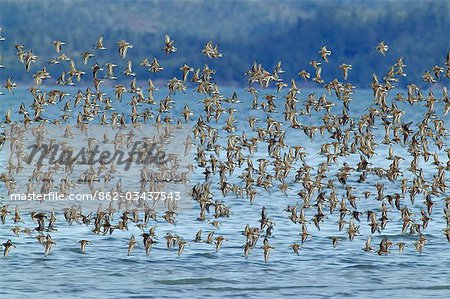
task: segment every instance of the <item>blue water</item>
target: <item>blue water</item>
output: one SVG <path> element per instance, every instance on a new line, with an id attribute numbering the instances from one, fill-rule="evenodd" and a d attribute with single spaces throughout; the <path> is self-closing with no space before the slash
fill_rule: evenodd
<path id="1" fill-rule="evenodd" d="M 428 240 L 422 255 L 415 250 L 414 243 L 418 235 L 401 235 L 400 212 L 389 206 L 389 222 L 383 231 L 372 235 L 372 245 L 376 251 L 379 243 L 385 235 L 394 242 L 403 241 L 409 244 L 401 255 L 394 246 L 390 255 L 380 256 L 375 252 L 362 251 L 370 229 L 365 215 L 361 215 L 360 235 L 350 242 L 345 231 L 339 232 L 336 222 L 340 216 L 337 210 L 331 216 L 325 208 L 327 216 L 319 231 L 312 223 L 307 225 L 312 236 L 307 240 L 297 256 L 288 245 L 294 242 L 300 243 L 301 226 L 288 220 L 290 213 L 283 211 L 289 205 L 302 204 L 297 194 L 302 188 L 301 184 L 289 183 L 290 189 L 287 195 L 280 193 L 277 182 L 270 192 L 259 189 L 255 202 L 250 206 L 248 199 L 231 194 L 224 198 L 217 188 L 217 176 L 211 179 L 214 198 L 229 206 L 233 214 L 228 218 L 219 218 L 221 226 L 217 229 L 208 222 L 214 220 L 212 211 L 204 222 L 198 221 L 199 205 L 192 200 L 192 207 L 180 210 L 175 226 L 162 221 L 150 221 L 149 226 L 156 225 L 157 243 L 152 248 L 150 256 L 146 256 L 140 235 L 142 231 L 130 222 L 128 231 L 115 230 L 112 235 L 101 236 L 91 233 L 92 226 L 76 224 L 68 226 L 60 211 L 70 203 L 61 203 L 61 209 L 56 211 L 58 220 L 55 226 L 59 230 L 51 234 L 56 243 L 49 256 L 44 257 L 43 248 L 33 237 L 22 234 L 17 238 L 10 230 L 14 225 L 9 214 L 6 225 L 0 225 L 0 241 L 12 240 L 17 248 L 13 248 L 7 258 L 0 260 L 0 298 L 22 298 L 26 295 L 47 298 L 76 297 L 81 298 L 156 297 L 160 298 L 249 297 L 265 298 L 298 296 L 308 298 L 348 297 L 361 298 L 399 297 L 418 298 L 448 298 L 450 294 L 450 245 L 441 231 L 446 225 L 443 215 L 444 198 L 450 196 L 449 188 L 444 195 L 432 198 L 436 204 L 433 209 L 432 220 L 423 232 Z M 268 264 L 264 262 L 261 238 L 246 260 L 243 253 L 245 237 L 241 234 L 245 225 L 258 226 L 263 205 L 267 208 L 268 217 L 276 223 L 270 243 L 273 247 Z M 192 240 L 199 229 L 203 229 L 203 239 L 210 230 L 228 239 L 217 253 L 213 244 L 189 242 L 181 256 L 177 256 L 177 250 L 167 251 L 163 236 L 168 232 L 179 235 L 188 241 Z M 318 155 L 320 144 L 330 140 L 317 133 L 312 143 L 301 130 L 291 130 L 285 124 L 287 145 L 304 145 L 307 150 L 307 162 L 315 171 L 324 158 Z M 253 136 L 245 120 L 250 114 L 262 119 L 258 126 L 264 126 L 266 112 L 249 110 L 251 97 L 241 89 L 236 89 L 243 104 L 223 104 L 223 107 L 236 107 L 237 135 L 246 130 L 248 137 Z M 358 211 L 378 210 L 381 203 L 372 196 L 365 200 L 362 194 L 367 189 L 376 194 L 374 184 L 381 180 L 370 174 L 365 183 L 357 184 L 358 174 L 353 173 L 347 182 L 356 188 L 351 192 L 360 198 L 357 202 Z M 176 106 L 173 115 L 178 115 L 186 102 L 194 111 L 194 120 L 202 113 L 201 96 L 193 93 L 175 95 Z M 372 104 L 372 91 L 357 90 L 350 105 L 350 115 L 356 117 Z M 15 96 L 1 97 L 0 116 L 11 107 L 14 112 L 22 100 L 31 103 L 24 90 L 16 90 Z M 382 145 L 383 127 L 379 125 L 377 154 L 370 160 L 374 167 L 388 167 L 387 146 Z M 399 108 L 407 110 L 403 122 L 421 120 L 425 108 L 416 104 L 412 109 L 408 104 L 398 103 Z M 354 167 L 359 160 L 359 153 L 338 160 L 338 165 L 330 167 L 330 172 L 324 182 L 334 178 L 335 172 L 345 161 Z M 422 194 L 418 194 L 413 206 L 408 199 L 402 200 L 402 206 L 406 205 L 413 210 L 415 219 L 420 222 L 420 209 L 424 207 Z M 413 178 L 406 170 L 409 162 L 405 148 L 395 144 L 394 152 L 407 158 L 400 162 L 405 177 Z M 420 162 L 428 181 L 436 171 L 431 158 L 428 163 Z M 283 121 L 283 91 L 276 102 L 278 114 L 271 114 L 273 118 Z M 399 192 L 399 182 L 383 181 L 386 187 L 385 195 Z M 127 242 L 132 234 L 136 235 L 138 243 L 131 255 L 127 257 Z M 319 124 L 319 113 L 314 112 L 312 117 L 303 116 L 298 119 L 305 124 Z M 93 244 L 87 246 L 86 253 L 81 255 L 77 241 L 88 238 Z M 199 167 L 187 186 L 192 186 L 204 180 Z M 24 223 L 19 226 L 32 228 L 37 225 L 23 212 Z M 318 98 L 324 90 L 303 90 L 299 98 L 303 99 L 314 91 Z M 267 157 L 266 146 L 261 146 L 253 158 Z M 12 211 L 14 204 L 9 201 L 2 184 L 3 204 L 9 204 Z M 332 245 L 330 236 L 338 236 L 342 238 L 335 249 Z M 128 112 L 125 99 L 115 110 Z M 59 108 L 49 107 L 43 116 L 55 114 Z M 345 188 L 336 180 L 340 200 Z M 307 218 L 311 219 L 317 209 L 313 208 L 306 211 Z M 237 170 L 228 181 L 238 183 L 237 175 L 241 172 Z M 438 152 L 442 163 L 447 162 L 444 150 Z M 441 106 L 439 102 L 436 106 L 437 116 L 442 117 Z M 221 128 L 227 116 L 223 115 L 216 127 Z M 231 96 L 233 89 L 222 89 L 224 95 Z M 113 222 L 117 222 L 120 215 L 116 212 Z M 295 172 L 295 167 L 287 181 L 291 181 Z M 450 173 L 446 171 L 446 182 L 449 183 Z M 339 103 L 334 112 L 341 113 Z M 160 99 L 164 96 L 161 90 L 157 95 Z M 450 120 L 446 115 L 446 129 Z M 430 145 L 430 152 L 438 151 Z M 277 93 L 274 89 L 266 93 Z M 265 92 L 260 91 L 260 99 Z"/>

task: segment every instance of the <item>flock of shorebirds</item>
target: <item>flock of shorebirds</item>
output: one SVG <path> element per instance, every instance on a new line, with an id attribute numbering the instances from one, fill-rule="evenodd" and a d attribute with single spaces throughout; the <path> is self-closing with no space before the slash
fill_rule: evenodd
<path id="1" fill-rule="evenodd" d="M 116 44 L 119 55 L 125 66 L 120 76 L 131 81 L 127 86 L 119 82 L 116 70 L 120 64 L 111 61 L 100 65 L 94 61 L 97 54 L 114 46 L 105 44 L 101 35 L 90 50 L 81 53 L 81 59 L 65 54 L 63 41 L 54 41 L 55 57 L 36 70 L 34 66 L 40 59 L 32 50 L 21 44 L 15 45 L 16 55 L 26 72 L 31 72 L 35 84 L 27 89 L 33 98 L 32 106 L 20 105 L 17 112 L 8 111 L 2 123 L 25 127 L 30 124 L 51 123 L 62 126 L 71 122 L 81 125 L 94 123 L 106 126 L 120 124 L 133 127 L 143 123 L 193 125 L 192 135 L 185 141 L 186 147 L 196 148 L 193 161 L 204 176 L 204 182 L 196 182 L 189 195 L 194 201 L 199 214 L 196 220 L 209 223 L 215 229 L 219 229 L 221 217 L 231 217 L 233 200 L 247 199 L 252 205 L 260 194 L 271 193 L 270 200 L 291 201 L 285 209 L 286 216 L 294 225 L 291 247 L 296 255 L 309 242 L 311 226 L 317 229 L 334 213 L 338 214 L 337 230 L 346 232 L 350 241 L 360 236 L 360 224 L 366 218 L 370 231 L 363 250 L 385 255 L 394 247 L 401 253 L 408 244 L 404 242 L 393 242 L 382 232 L 391 223 L 401 223 L 401 234 L 415 236 L 414 246 L 420 254 L 429 241 L 425 234 L 432 217 L 445 217 L 447 225 L 441 229 L 450 243 L 450 197 L 446 197 L 450 167 L 450 150 L 447 146 L 448 128 L 445 119 L 450 110 L 450 97 L 445 86 L 450 78 L 450 51 L 442 63 L 424 72 L 422 84 L 408 84 L 405 92 L 400 91 L 392 98 L 388 98 L 396 84 L 406 76 L 404 59 L 400 56 L 382 77 L 372 75 L 373 100 L 362 115 L 354 116 L 349 111 L 355 87 L 348 80 L 352 65 L 340 64 L 343 76 L 328 82 L 322 77 L 322 70 L 332 57 L 332 51 L 325 46 L 320 49 L 318 59 L 309 62 L 312 71 L 301 70 L 298 75 L 303 80 L 324 88 L 324 93 L 318 98 L 314 92 L 303 98 L 295 79 L 284 81 L 281 61 L 272 72 L 256 62 L 246 73 L 252 108 L 265 117 L 247 116 L 248 129 L 236 120 L 237 113 L 248 113 L 238 109 L 241 101 L 236 93 L 229 97 L 222 95 L 213 79 L 215 71 L 207 65 L 197 68 L 185 64 L 180 67 L 180 78 L 175 77 L 167 82 L 168 95 L 158 100 L 157 87 L 146 77 L 146 88 L 140 86 L 128 54 L 134 47 L 129 41 L 121 40 Z M 167 209 L 162 217 L 150 203 L 124 209 L 111 204 L 106 208 L 99 206 L 96 212 L 84 213 L 79 205 L 62 209 L 65 222 L 89 226 L 93 234 L 108 235 L 117 230 L 127 230 L 131 223 L 142 230 L 142 243 L 148 256 L 158 238 L 156 222 L 160 218 L 171 224 L 176 222 L 177 213 L 174 208 Z M 32 221 L 38 223 L 36 228 L 25 227 L 19 207 L 0 206 L 0 222 L 13 221 L 15 226 L 10 230 L 17 236 L 22 233 L 32 236 L 44 247 L 44 255 L 48 255 L 56 243 L 50 234 L 56 234 L 57 213 L 53 211 L 35 211 L 28 213 Z M 255 249 L 262 249 L 267 263 L 271 251 L 275 224 L 264 206 L 257 225 L 248 224 L 243 228 L 242 247 L 245 258 Z M 187 244 L 199 242 L 214 244 L 217 252 L 228 239 L 213 230 L 204 238 L 201 228 L 190 241 L 174 233 L 165 234 L 167 249 L 177 248 L 180 256 Z M 190 109 L 187 102 L 180 114 L 174 115 L 174 94 L 188 90 L 190 86 L 202 97 L 202 110 Z M 0 175 L 8 193 L 14 191 L 14 175 L 22 169 L 11 161 Z M 405 124 L 402 119 L 406 112 L 398 107 L 407 102 L 412 109 L 424 109 L 423 118 Z M 164 68 L 156 58 L 145 58 L 137 65 L 153 73 L 163 72 Z M 222 58 L 217 44 L 209 41 L 201 52 L 210 59 Z M 176 55 L 175 41 L 166 34 L 161 50 L 168 55 Z M 0 92 L 5 98 L 21 85 L 8 77 Z M 114 106 L 125 95 L 130 98 L 129 111 L 122 113 L 114 111 Z M 308 144 L 319 145 L 320 151 L 313 157 L 321 161 L 318 165 L 310 166 Z M 63 90 L 68 86 L 76 86 L 81 83 L 93 85 L 72 95 Z M 48 178 L 48 171 L 70 171 L 61 166 L 60 169 L 43 170 L 34 184 L 41 184 Z M 372 156 L 386 154 L 387 167 L 378 166 L 371 162 Z M 45 108 L 63 104 L 61 115 L 46 116 Z M 5 258 L 16 246 L 10 238 L 2 244 Z M 55 65 L 63 65 L 65 70 L 53 80 L 49 70 Z M 442 88 L 442 95 L 436 97 L 432 91 L 422 92 L 420 86 Z M 385 57 L 390 47 L 382 41 L 374 48 Z M 369 202 L 377 206 L 371 210 L 358 210 L 358 202 Z M 127 253 L 131 254 L 138 241 L 134 235 L 129 238 Z M 83 254 L 92 241 L 84 239 L 78 242 Z M 110 97 L 101 85 L 114 85 L 114 95 Z M 304 132 L 303 138 L 290 138 L 295 144 L 288 145 L 287 136 Z M 330 246 L 336 247 L 343 237 L 331 236 Z M 101 180 L 108 170 L 94 170 L 95 178 Z M 0 137 L 2 146 L 11 137 L 5 130 Z M 315 125 L 307 125 L 301 119 L 315 119 Z M 379 246 L 371 246 L 374 235 L 380 240 Z M 360 158 L 353 166 L 349 161 L 349 156 Z M 435 206 L 443 206 L 443 215 L 436 211 Z M 388 192 L 387 184 L 394 186 L 395 192 Z M 388 148 L 387 154 L 378 152 L 384 146 Z M 264 152 L 263 157 L 255 159 L 258 151 Z M 8 69 L 0 63 L 0 74 Z M 397 154 L 400 150 L 407 152 L 408 157 Z M 146 181 L 147 187 L 160 182 Z M 379 127 L 384 131 L 384 136 L 379 136 Z M 415 201 L 420 194 L 424 201 Z M 7 239 L 4 229 L 0 236 Z M 265 96 L 258 96 L 264 90 Z"/>

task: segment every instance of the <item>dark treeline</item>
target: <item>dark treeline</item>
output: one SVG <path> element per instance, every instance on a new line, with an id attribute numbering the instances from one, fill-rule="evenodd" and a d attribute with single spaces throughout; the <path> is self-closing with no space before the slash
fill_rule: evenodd
<path id="1" fill-rule="evenodd" d="M 52 45 L 53 40 L 64 40 L 63 52 L 75 59 L 81 65 L 81 52 L 92 51 L 96 55 L 91 62 L 119 62 L 116 42 L 123 38 L 134 45 L 127 58 L 132 60 L 139 79 L 153 78 L 168 79 L 180 75 L 179 67 L 185 63 L 197 68 L 206 63 L 217 70 L 216 80 L 225 83 L 245 84 L 244 73 L 255 60 L 271 71 L 280 59 L 286 72 L 285 78 L 296 77 L 301 68 L 313 72 L 313 68 L 307 63 L 313 59 L 320 60 L 319 49 L 324 45 L 333 52 L 329 62 L 323 66 L 323 76 L 327 81 L 335 77 L 342 79 L 341 71 L 336 67 L 342 63 L 352 64 L 354 69 L 349 72 L 349 81 L 363 87 L 368 87 L 373 72 L 382 76 L 399 57 L 404 57 L 407 76 L 401 84 L 420 81 L 422 74 L 436 64 L 443 64 L 450 45 L 450 1 L 308 1 L 111 1 L 0 1 L 0 24 L 3 28 L 2 35 L 7 39 L 0 44 L 1 63 L 7 68 L 0 71 L 0 78 L 3 82 L 8 75 L 20 82 L 31 78 L 32 73 L 57 55 Z M 27 75 L 15 54 L 14 44 L 22 44 L 39 56 L 38 61 Z M 210 39 L 219 44 L 219 49 L 224 58 L 212 61 L 200 53 L 202 48 Z M 158 59 L 165 69 L 163 73 L 151 74 L 137 64 L 145 57 Z M 178 50 L 175 54 L 167 56 L 161 51 L 166 33 L 172 37 Z M 100 34 L 105 36 L 105 45 L 109 50 L 98 54 L 91 49 Z M 375 46 L 383 39 L 390 47 L 386 58 L 376 51 Z M 122 62 L 116 72 L 121 72 Z M 47 66 L 52 71 L 55 66 Z"/>

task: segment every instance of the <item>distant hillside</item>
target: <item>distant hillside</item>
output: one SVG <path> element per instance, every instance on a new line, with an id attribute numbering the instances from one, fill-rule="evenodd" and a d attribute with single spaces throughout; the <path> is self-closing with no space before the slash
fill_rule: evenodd
<path id="1" fill-rule="evenodd" d="M 112 49 L 120 39 L 125 39 L 135 46 L 128 54 L 136 64 L 145 57 L 157 57 L 167 70 L 157 78 L 171 78 L 180 74 L 179 67 L 185 62 L 198 68 L 207 62 L 218 69 L 216 79 L 222 82 L 245 84 L 243 74 L 255 60 L 271 70 L 280 59 L 286 71 L 286 78 L 294 77 L 302 67 L 310 71 L 309 60 L 320 58 L 317 52 L 325 44 L 332 52 L 330 63 L 324 66 L 323 74 L 326 80 L 340 75 L 339 64 L 345 62 L 354 65 L 348 79 L 358 85 L 368 86 L 372 73 L 382 74 L 400 56 L 405 57 L 407 77 L 404 83 L 419 80 L 424 71 L 436 64 L 442 64 L 450 47 L 450 1 L 314 1 L 198 1 L 0 1 L 0 26 L 4 27 L 3 34 L 8 39 L 0 44 L 0 54 L 7 69 L 0 71 L 0 78 L 3 82 L 6 75 L 12 75 L 17 80 L 25 80 L 28 76 L 14 54 L 13 44 L 23 44 L 39 56 L 39 62 L 33 66 L 35 70 L 44 63 L 57 55 L 51 43 L 54 39 L 67 42 L 62 51 L 80 60 L 80 52 L 91 50 L 96 39 L 102 33 L 105 37 L 105 45 Z M 218 61 L 211 61 L 200 53 L 202 46 L 211 39 L 217 44 L 224 57 Z M 167 57 L 161 50 L 166 32 L 175 39 L 178 52 Z M 118 60 L 117 49 L 111 50 L 92 60 L 101 63 Z M 386 58 L 376 52 L 375 47 L 383 39 L 390 47 Z M 149 76 L 145 69 L 134 67 L 140 77 Z"/>

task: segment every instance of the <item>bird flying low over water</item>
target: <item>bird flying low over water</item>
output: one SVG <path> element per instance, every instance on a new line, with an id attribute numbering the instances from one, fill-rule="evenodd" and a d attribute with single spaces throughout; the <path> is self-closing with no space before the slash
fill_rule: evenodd
<path id="1" fill-rule="evenodd" d="M 177 48 L 173 46 L 175 41 L 171 39 L 169 35 L 166 34 L 165 37 L 165 44 L 163 49 L 162 47 L 162 52 L 163 50 L 166 54 L 170 54 L 173 53 L 177 51 Z"/>
<path id="2" fill-rule="evenodd" d="M 130 255 L 134 248 L 137 243 L 135 239 L 135 237 L 136 236 L 132 235 L 128 243 L 128 251 L 127 255 Z"/>
<path id="3" fill-rule="evenodd" d="M 95 45 L 94 49 L 101 50 L 105 50 L 107 49 L 104 45 L 103 43 L 104 37 L 103 35 L 100 35 L 97 40 Z"/>
<path id="4" fill-rule="evenodd" d="M 86 248 L 86 246 L 92 243 L 90 242 L 92 241 L 86 240 L 81 240 L 77 243 L 80 243 L 80 247 L 81 253 L 83 253 L 84 255 Z"/>
<path id="5" fill-rule="evenodd" d="M 133 45 L 132 45 L 128 42 L 124 40 L 122 40 L 117 43 L 117 44 L 120 56 L 123 59 L 125 59 L 127 55 L 128 49 L 134 48 L 133 47 Z"/>
<path id="6" fill-rule="evenodd" d="M 2 36 L 3 27 L 0 27 L 0 41 L 5 41 L 6 39 L 6 38 Z"/>
<path id="7" fill-rule="evenodd" d="M 12 242 L 11 240 L 7 240 L 6 242 L 2 244 L 2 247 L 4 247 L 4 253 L 3 255 L 5 259 L 8 255 L 11 249 L 12 248 L 16 248 L 16 247 Z"/>
<path id="8" fill-rule="evenodd" d="M 376 46 L 376 50 L 380 52 L 383 56 L 385 56 L 387 51 L 388 51 L 389 47 L 390 46 L 386 45 L 384 41 L 382 41 Z"/>
<path id="9" fill-rule="evenodd" d="M 215 58 L 220 58 L 223 56 L 222 53 L 220 53 L 218 49 L 218 45 L 214 45 L 212 41 L 209 41 L 205 46 L 201 53 L 205 54 L 208 58 L 214 59 Z"/>
<path id="10" fill-rule="evenodd" d="M 53 240 L 51 236 L 48 233 L 43 242 L 44 248 L 44 256 L 48 256 L 54 244 L 56 244 Z"/>

